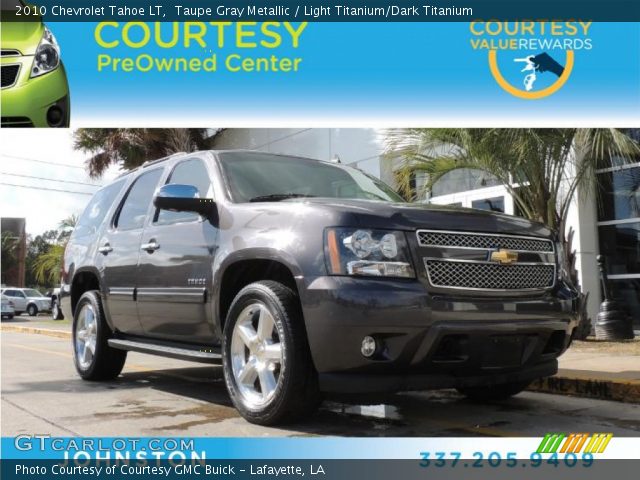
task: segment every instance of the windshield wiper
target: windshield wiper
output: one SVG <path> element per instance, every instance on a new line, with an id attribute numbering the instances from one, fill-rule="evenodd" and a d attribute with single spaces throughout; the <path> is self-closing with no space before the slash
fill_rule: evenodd
<path id="1" fill-rule="evenodd" d="M 250 199 L 249 202 L 258 202 L 279 201 L 294 198 L 307 198 L 316 197 L 312 195 L 293 193 L 284 193 L 282 194 L 274 194 L 259 196 Z"/>

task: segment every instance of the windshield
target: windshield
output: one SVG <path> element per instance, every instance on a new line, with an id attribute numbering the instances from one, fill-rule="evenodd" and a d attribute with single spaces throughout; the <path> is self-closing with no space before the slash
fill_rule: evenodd
<path id="1" fill-rule="evenodd" d="M 42 293 L 34 289 L 26 289 L 22 292 L 28 297 L 41 297 L 43 296 Z"/>
<path id="2" fill-rule="evenodd" d="M 317 197 L 361 199 L 389 202 L 403 202 L 402 198 L 384 183 L 356 169 L 335 164 L 300 158 L 248 152 L 227 152 L 220 155 L 222 166 L 234 201 L 240 203 L 255 201 L 274 201 L 298 197 Z"/>

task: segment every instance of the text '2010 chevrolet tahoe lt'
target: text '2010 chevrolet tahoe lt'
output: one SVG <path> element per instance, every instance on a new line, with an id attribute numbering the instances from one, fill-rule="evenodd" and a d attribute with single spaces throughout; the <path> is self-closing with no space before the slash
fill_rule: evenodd
<path id="1" fill-rule="evenodd" d="M 521 218 L 477 210 L 405 203 L 390 187 L 356 169 L 328 162 L 248 151 L 217 151 L 177 155 L 151 162 L 118 178 L 95 195 L 80 218 L 65 252 L 60 302 L 65 317 L 73 319 L 73 347 L 76 370 L 84 380 L 113 379 L 120 374 L 129 350 L 222 365 L 229 395 L 242 416 L 253 423 L 274 424 L 299 419 L 316 409 L 323 394 L 367 394 L 453 387 L 471 398 L 483 400 L 505 398 L 521 391 L 533 380 L 557 372 L 557 359 L 568 347 L 576 321 L 576 294 L 564 275 L 556 236 L 546 227 Z"/>

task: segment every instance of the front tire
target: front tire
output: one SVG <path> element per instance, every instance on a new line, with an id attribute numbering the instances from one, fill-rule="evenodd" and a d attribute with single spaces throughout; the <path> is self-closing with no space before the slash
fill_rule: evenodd
<path id="1" fill-rule="evenodd" d="M 273 281 L 262 281 L 248 285 L 239 292 L 231 305 L 224 328 L 223 349 L 223 366 L 226 385 L 232 401 L 239 412 L 249 422 L 262 425 L 281 424 L 301 419 L 316 410 L 321 400 L 316 373 L 312 363 L 298 297 L 290 288 Z"/>
<path id="2" fill-rule="evenodd" d="M 472 387 L 458 388 L 457 391 L 466 396 L 470 399 L 477 402 L 484 402 L 500 400 L 504 400 L 520 393 L 532 382 L 528 381 L 523 381 L 521 382 L 514 382 L 490 386 Z"/>
<path id="3" fill-rule="evenodd" d="M 101 301 L 101 297 L 98 291 L 88 291 L 82 295 L 75 309 L 73 324 L 73 341 L 74 363 L 78 373 L 84 380 L 108 380 L 116 378 L 122 371 L 127 355 L 126 351 L 111 348 L 108 344 L 108 339 L 113 335 L 106 322 Z"/>
<path id="4" fill-rule="evenodd" d="M 36 316 L 38 313 L 38 309 L 36 305 L 32 304 L 29 304 L 27 308 L 27 312 L 29 316 Z"/>

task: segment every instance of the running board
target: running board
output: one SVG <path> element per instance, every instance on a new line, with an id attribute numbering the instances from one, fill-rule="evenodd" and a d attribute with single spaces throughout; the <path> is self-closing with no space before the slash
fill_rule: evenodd
<path id="1" fill-rule="evenodd" d="M 218 350 L 190 349 L 138 341 L 119 339 L 109 339 L 108 343 L 110 347 L 118 349 L 156 355 L 195 362 L 213 364 L 222 364 L 222 357 Z"/>

